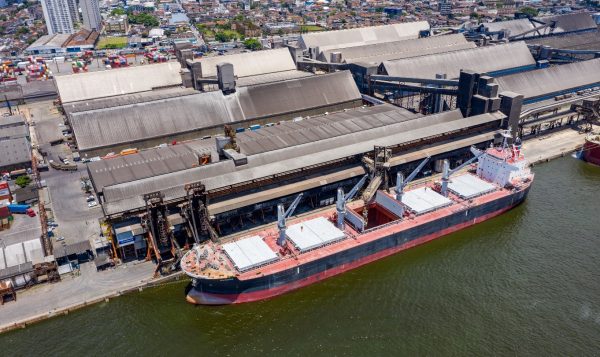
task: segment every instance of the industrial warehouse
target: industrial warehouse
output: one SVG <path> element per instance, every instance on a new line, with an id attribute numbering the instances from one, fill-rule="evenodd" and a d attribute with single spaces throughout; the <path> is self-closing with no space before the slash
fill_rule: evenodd
<path id="1" fill-rule="evenodd" d="M 30 136 L 20 135 L 24 164 L 5 157 L 6 168 L 37 168 L 32 162 L 47 163 L 54 171 L 74 172 L 63 179 L 75 181 L 85 193 L 90 215 L 101 236 L 93 241 L 98 268 L 139 260 L 156 261 L 158 272 L 167 274 L 176 269 L 184 253 L 201 242 L 227 240 L 261 226 L 278 222 L 278 206 L 293 206 L 297 215 L 322 210 L 338 202 L 338 188 L 350 193 L 359 182 L 366 187 L 358 196 L 367 205 L 375 201 L 378 189 L 390 192 L 402 176 L 415 171 L 415 179 L 442 174 L 446 159 L 451 167 L 461 167 L 477 152 L 501 143 L 507 132 L 523 141 L 564 128 L 588 128 L 597 113 L 600 91 L 600 49 L 590 16 L 578 14 L 536 19 L 522 19 L 439 33 L 425 21 L 305 34 L 282 48 L 196 58 L 188 43 L 174 45 L 176 59 L 162 63 L 55 76 L 58 99 L 51 110 L 60 114 L 59 131 L 54 122 L 35 124 L 36 144 L 32 146 Z M 93 250 L 73 243 L 56 250 L 61 259 Z"/>

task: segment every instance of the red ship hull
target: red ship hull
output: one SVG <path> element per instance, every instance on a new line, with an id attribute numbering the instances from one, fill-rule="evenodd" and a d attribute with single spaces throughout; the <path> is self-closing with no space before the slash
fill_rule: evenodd
<path id="1" fill-rule="evenodd" d="M 432 233 L 407 242 L 403 244 L 379 251 L 373 254 L 365 256 L 348 263 L 336 266 L 305 278 L 272 288 L 231 294 L 211 293 L 195 287 L 190 290 L 187 296 L 187 301 L 194 304 L 213 305 L 220 305 L 241 303 L 258 301 L 274 297 L 318 282 L 372 262 L 411 248 L 431 241 L 474 225 L 498 216 L 522 203 L 527 194 L 529 187 L 527 187 L 519 199 L 512 204 L 499 209 L 474 218 L 468 221 L 448 227 Z"/>
<path id="2" fill-rule="evenodd" d="M 600 166 L 600 142 L 592 141 L 587 138 L 583 148 L 582 153 L 583 153 L 582 157 L 585 161 L 590 163 L 596 165 Z"/>

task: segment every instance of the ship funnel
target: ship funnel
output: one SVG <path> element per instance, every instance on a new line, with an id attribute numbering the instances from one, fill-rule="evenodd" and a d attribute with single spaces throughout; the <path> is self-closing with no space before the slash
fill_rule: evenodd
<path id="1" fill-rule="evenodd" d="M 441 181 L 441 194 L 446 197 L 448 196 L 448 187 L 450 171 L 450 166 L 449 162 L 446 158 L 443 162 L 443 173 Z"/>

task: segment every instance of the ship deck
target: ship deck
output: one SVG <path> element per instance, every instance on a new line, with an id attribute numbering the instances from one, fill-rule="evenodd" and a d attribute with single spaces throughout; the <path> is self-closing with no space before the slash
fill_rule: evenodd
<path id="1" fill-rule="evenodd" d="M 448 198 L 452 201 L 449 205 L 418 215 L 413 212 L 407 211 L 402 219 L 379 204 L 373 202 L 369 206 L 369 218 L 365 230 L 361 233 L 356 230 L 346 221 L 344 231 L 346 238 L 303 252 L 298 249 L 288 240 L 285 249 L 277 245 L 278 231 L 274 223 L 271 228 L 250 234 L 239 236 L 233 239 L 225 237 L 219 242 L 207 242 L 197 246 L 186 254 L 182 260 L 181 265 L 185 273 L 194 278 L 209 279 L 219 279 L 236 278 L 240 280 L 250 279 L 279 272 L 293 267 L 300 266 L 311 261 L 337 253 L 425 223 L 499 199 L 512 193 L 528 183 L 515 183 L 515 187 L 511 189 L 501 188 L 496 185 L 494 190 L 475 197 L 465 199 L 449 191 Z M 255 236 L 259 236 L 262 240 L 279 258 L 275 261 L 271 261 L 244 271 L 239 271 L 223 249 L 223 244 Z M 288 220 L 288 227 L 303 222 L 312 220 L 319 217 L 324 217 L 335 225 L 336 208 L 332 206 L 331 208 L 314 214 L 295 219 Z M 360 215 L 364 206 L 363 202 L 359 200 L 347 204 L 347 210 L 352 210 Z M 424 188 L 435 190 L 435 182 L 427 182 L 411 187 L 407 192 Z M 393 200 L 394 196 L 384 191 L 378 191 Z"/>

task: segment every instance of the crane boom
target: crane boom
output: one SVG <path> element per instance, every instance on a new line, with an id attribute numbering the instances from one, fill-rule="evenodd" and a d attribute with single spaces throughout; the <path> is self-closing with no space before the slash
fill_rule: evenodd
<path id="1" fill-rule="evenodd" d="M 337 224 L 338 228 L 343 230 L 344 226 L 344 220 L 346 212 L 346 203 L 355 197 L 366 181 L 368 177 L 368 174 L 365 174 L 357 184 L 351 189 L 349 193 L 345 195 L 342 188 L 338 188 L 337 195 L 336 207 L 337 213 Z"/>
<path id="2" fill-rule="evenodd" d="M 287 210 L 284 209 L 284 205 L 280 203 L 277 207 L 278 219 L 277 224 L 279 231 L 279 237 L 277 240 L 277 244 L 285 248 L 286 236 L 286 220 L 293 214 L 301 199 L 304 193 L 300 193 L 294 200 Z"/>
<path id="3" fill-rule="evenodd" d="M 295 199 L 292 203 L 288 208 L 285 213 L 285 218 L 289 218 L 293 213 L 297 207 L 303 195 L 303 193 L 300 193 Z"/>
<path id="4" fill-rule="evenodd" d="M 446 197 L 448 196 L 448 185 L 450 176 L 459 171 L 463 168 L 475 161 L 477 159 L 486 153 L 482 151 L 477 153 L 474 157 L 468 160 L 454 169 L 450 170 L 450 165 L 448 159 L 444 160 L 443 167 L 443 173 L 441 181 L 441 194 Z M 471 151 L 474 152 L 473 148 Z"/>

